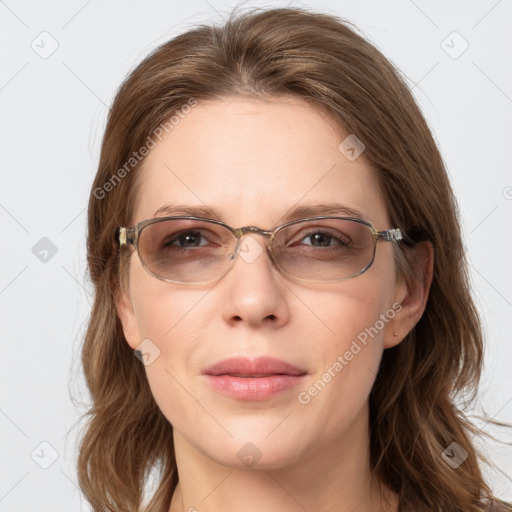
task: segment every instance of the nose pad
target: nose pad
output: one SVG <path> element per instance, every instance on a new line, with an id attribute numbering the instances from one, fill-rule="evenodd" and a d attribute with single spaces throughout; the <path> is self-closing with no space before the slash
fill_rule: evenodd
<path id="1" fill-rule="evenodd" d="M 237 238 L 239 239 L 236 239 L 236 244 L 234 249 L 232 253 L 228 255 L 229 260 L 232 261 L 235 259 L 239 251 L 239 247 L 241 240 L 241 238 Z"/>
<path id="2" fill-rule="evenodd" d="M 273 253 L 270 246 L 266 246 L 266 251 L 273 266 L 277 268 L 277 263 L 276 261 Z"/>

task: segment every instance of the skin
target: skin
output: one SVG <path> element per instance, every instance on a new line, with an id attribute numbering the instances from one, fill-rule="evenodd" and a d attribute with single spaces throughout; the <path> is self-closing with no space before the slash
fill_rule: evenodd
<path id="1" fill-rule="evenodd" d="M 230 272 L 214 284 L 186 285 L 160 281 L 144 270 L 136 253 L 132 253 L 128 289 L 118 297 L 117 305 L 126 340 L 133 350 L 147 337 L 160 349 L 160 356 L 144 368 L 156 402 L 173 427 L 179 479 L 170 510 L 209 512 L 250 511 L 398 511 L 397 496 L 371 476 L 369 465 L 368 399 L 384 350 L 401 342 L 423 314 L 431 279 L 433 256 L 431 246 L 421 245 L 410 259 L 425 277 L 412 291 L 396 276 L 391 242 L 378 242 L 374 264 L 360 276 L 336 283 L 308 284 L 295 282 L 276 271 L 265 253 L 249 263 L 238 257 Z M 234 227 L 253 225 L 266 229 L 282 224 L 285 211 L 298 204 L 340 203 L 360 210 L 378 231 L 392 227 L 376 178 L 362 156 L 351 162 L 337 148 L 347 134 L 341 134 L 332 121 L 298 98 L 280 97 L 265 102 L 250 98 L 232 97 L 200 102 L 150 153 L 144 163 L 143 179 L 137 197 L 132 224 L 151 218 L 163 204 L 209 205 L 219 210 L 223 221 Z M 244 402 L 223 396 L 207 385 L 201 372 L 205 367 L 226 358 L 240 355 L 251 358 L 267 354 L 282 359 L 308 371 L 304 386 L 284 392 L 268 400 Z M 308 389 L 351 345 L 352 341 L 397 302 L 402 308 L 307 405 L 298 402 L 297 393 Z M 261 460 L 248 469 L 236 455 L 249 441 L 261 452 Z M 262 245 L 265 239 L 255 234 L 252 238 Z"/>

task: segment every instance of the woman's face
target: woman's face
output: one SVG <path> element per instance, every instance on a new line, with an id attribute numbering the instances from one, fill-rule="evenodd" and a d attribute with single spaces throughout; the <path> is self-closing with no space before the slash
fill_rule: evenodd
<path id="1" fill-rule="evenodd" d="M 347 454 L 366 435 L 368 399 L 384 349 L 397 343 L 406 335 L 401 326 L 400 304 L 406 292 L 395 272 L 391 242 L 378 242 L 374 264 L 362 274 L 344 281 L 327 283 L 298 283 L 278 272 L 265 251 L 258 250 L 267 243 L 263 236 L 251 233 L 247 248 L 255 257 L 237 257 L 231 270 L 219 280 L 205 285 L 168 283 L 151 276 L 142 266 L 136 253 L 131 256 L 128 293 L 119 301 L 118 308 L 127 341 L 134 350 L 141 345 L 149 355 L 145 367 L 155 401 L 172 426 L 179 449 L 233 468 L 281 468 L 321 453 Z M 284 215 L 293 207 L 335 203 L 357 210 L 378 230 L 392 228 L 375 176 L 361 156 L 341 152 L 338 145 L 350 134 L 340 135 L 333 123 L 300 99 L 281 97 L 269 102 L 237 97 L 199 102 L 147 155 L 134 212 L 133 224 L 153 217 L 165 204 L 215 208 L 221 220 L 233 227 L 253 225 L 269 230 L 285 222 Z M 218 370 L 223 376 L 207 376 L 208 368 L 230 358 L 246 358 L 245 363 Z M 256 358 L 274 358 L 294 367 L 296 375 L 278 364 L 250 365 Z"/>

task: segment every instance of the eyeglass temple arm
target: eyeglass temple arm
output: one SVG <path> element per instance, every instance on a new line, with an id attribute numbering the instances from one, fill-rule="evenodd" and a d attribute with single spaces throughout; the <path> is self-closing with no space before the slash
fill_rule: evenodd
<path id="1" fill-rule="evenodd" d="M 117 230 L 116 237 L 121 247 L 128 244 L 135 245 L 135 234 L 136 236 L 135 228 L 118 227 Z"/>
<path id="2" fill-rule="evenodd" d="M 376 232 L 376 236 L 378 240 L 379 239 L 389 241 L 398 241 L 403 239 L 403 235 L 402 231 L 398 228 L 393 228 L 395 229 L 390 229 L 383 231 Z"/>

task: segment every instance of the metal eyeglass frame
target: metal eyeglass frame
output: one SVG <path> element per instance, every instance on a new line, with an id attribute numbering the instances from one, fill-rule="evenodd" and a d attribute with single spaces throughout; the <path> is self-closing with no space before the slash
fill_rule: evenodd
<path id="1" fill-rule="evenodd" d="M 146 264 L 141 256 L 139 248 L 139 237 L 142 230 L 148 226 L 157 223 L 175 219 L 196 220 L 220 225 L 228 229 L 236 239 L 236 247 L 230 258 L 234 260 L 234 255 L 238 253 L 239 245 L 241 237 L 250 233 L 262 235 L 270 240 L 267 249 L 272 261 L 280 271 L 295 280 L 307 282 L 338 282 L 355 277 L 363 273 L 372 265 L 375 258 L 376 248 L 378 240 L 397 242 L 404 238 L 402 231 L 398 228 L 392 228 L 382 231 L 377 231 L 370 222 L 359 218 L 332 216 L 322 216 L 305 218 L 285 223 L 270 231 L 254 226 L 245 226 L 238 228 L 233 228 L 227 224 L 218 220 L 192 216 L 172 216 L 168 217 L 158 217 L 142 221 L 132 227 L 125 227 L 119 226 L 116 231 L 116 237 L 121 247 L 131 245 L 135 247 L 140 261 L 148 273 L 165 282 L 195 284 L 204 281 L 178 281 L 165 278 L 154 273 Z M 311 280 L 293 276 L 280 267 L 272 252 L 272 245 L 275 235 L 282 229 L 291 225 L 303 222 L 323 219 L 336 219 L 353 221 L 367 226 L 371 231 L 374 238 L 374 246 L 371 260 L 361 271 L 344 278 L 332 280 Z M 217 278 L 218 281 L 227 274 L 232 267 L 231 265 L 225 273 Z"/>

